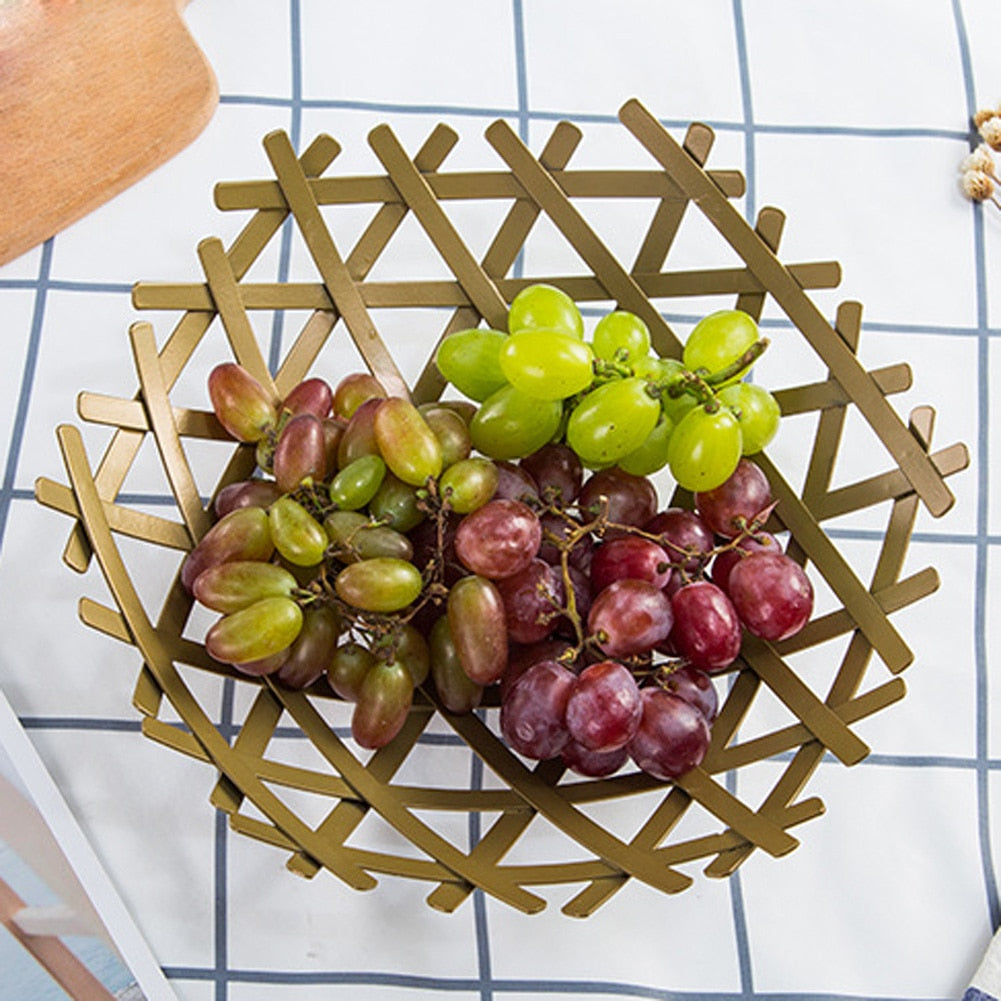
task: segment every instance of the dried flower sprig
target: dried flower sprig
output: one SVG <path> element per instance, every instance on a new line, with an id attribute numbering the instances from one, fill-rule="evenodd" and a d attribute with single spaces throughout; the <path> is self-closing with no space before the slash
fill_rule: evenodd
<path id="1" fill-rule="evenodd" d="M 976 202 L 990 201 L 1001 211 L 1001 201 L 995 191 L 1001 184 L 994 156 L 994 152 L 1001 152 L 1001 106 L 994 109 L 980 109 L 973 117 L 973 123 L 982 141 L 960 164 L 960 186 L 965 197 Z"/>

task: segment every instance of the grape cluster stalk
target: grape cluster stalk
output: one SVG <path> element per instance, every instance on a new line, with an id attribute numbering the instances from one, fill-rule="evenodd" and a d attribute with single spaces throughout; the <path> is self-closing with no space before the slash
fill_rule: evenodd
<path id="1" fill-rule="evenodd" d="M 646 328 L 634 315 L 616 310 L 601 319 L 587 342 L 578 308 L 559 289 L 532 285 L 511 303 L 508 331 L 465 330 L 443 340 L 435 361 L 462 398 L 423 404 L 388 396 L 373 374 L 352 372 L 333 386 L 317 376 L 305 380 L 279 401 L 237 363 L 222 363 L 211 372 L 207 386 L 215 416 L 233 438 L 254 449 L 259 469 L 252 478 L 223 488 L 214 500 L 217 520 L 181 565 L 181 581 L 199 603 L 220 615 L 204 636 L 207 653 L 240 672 L 292 688 L 321 686 L 352 705 L 351 734 L 361 748 L 382 748 L 397 736 L 421 688 L 447 713 L 468 713 L 482 705 L 499 705 L 498 729 L 512 751 L 532 760 L 560 757 L 569 769 L 588 778 L 610 775 L 630 762 L 661 781 L 672 781 L 701 763 L 719 706 L 714 677 L 734 667 L 745 633 L 780 641 L 802 628 L 813 610 L 810 579 L 765 527 L 774 506 L 769 485 L 752 455 L 774 432 L 775 408 L 757 406 L 768 394 L 742 379 L 764 346 L 751 319 L 734 311 L 709 316 L 690 333 L 681 362 L 652 356 Z M 662 507 L 650 474 L 666 465 L 694 494 L 694 508 Z"/>

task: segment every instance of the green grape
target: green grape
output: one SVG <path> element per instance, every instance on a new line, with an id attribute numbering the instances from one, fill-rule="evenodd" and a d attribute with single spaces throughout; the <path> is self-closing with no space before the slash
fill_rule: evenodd
<path id="1" fill-rule="evenodd" d="M 497 586 L 485 577 L 472 574 L 461 578 L 454 584 L 449 592 L 446 604 L 449 628 L 461 664 L 468 677 L 478 684 L 485 685 L 499 680 L 508 663 L 508 634 L 503 600 Z"/>
<path id="2" fill-rule="evenodd" d="M 668 463 L 671 473 L 680 486 L 693 492 L 712 490 L 727 480 L 736 468 L 742 453 L 742 437 L 738 421 L 731 411 L 722 406 L 700 405 L 687 413 L 672 431 L 668 447 Z"/>
<path id="3" fill-rule="evenodd" d="M 328 537 L 322 526 L 303 505 L 288 496 L 283 496 L 270 507 L 268 517 L 275 548 L 289 563 L 303 567 L 316 566 L 321 562 L 328 544 Z"/>
<path id="4" fill-rule="evenodd" d="M 778 430 L 781 419 L 780 407 L 774 396 L 766 389 L 756 384 L 740 382 L 722 389 L 716 396 L 721 403 L 735 411 L 741 428 L 744 455 L 751 455 L 760 451 L 771 442 Z"/>
<path id="5" fill-rule="evenodd" d="M 333 548 L 333 554 L 344 562 L 355 562 L 380 556 L 408 560 L 413 556 L 413 546 L 406 535 L 386 525 L 373 523 L 364 513 L 353 511 L 333 511 L 325 517 L 323 526 Z"/>
<path id="6" fill-rule="evenodd" d="M 410 674 L 404 666 L 395 662 L 377 661 L 365 676 L 361 683 L 351 722 L 352 736 L 358 744 L 367 749 L 374 749 L 385 746 L 397 735 L 407 718 L 413 700 L 413 687 Z"/>
<path id="7" fill-rule="evenodd" d="M 332 407 L 334 414 L 345 419 L 350 418 L 362 403 L 368 400 L 386 398 L 386 392 L 377 378 L 369 372 L 353 372 L 343 377 L 333 390 Z"/>
<path id="8" fill-rule="evenodd" d="M 721 310 L 711 314 L 699 321 L 690 333 L 684 346 L 682 360 L 692 372 L 701 372 L 710 377 L 738 361 L 759 338 L 759 331 L 756 323 L 748 314 L 740 310 Z M 720 384 L 728 385 L 739 380 L 750 369 L 749 364 Z"/>
<path id="9" fill-rule="evenodd" d="M 596 324 L 592 337 L 594 353 L 601 358 L 609 360 L 620 358 L 625 361 L 631 362 L 648 357 L 651 345 L 649 329 L 643 320 L 631 312 L 617 309 L 605 315 Z"/>
<path id="10" fill-rule="evenodd" d="M 259 442 L 278 421 L 277 407 L 269 392 L 245 369 L 236 362 L 218 364 L 210 374 L 208 380 L 208 390 L 213 409 L 219 422 L 233 438 L 246 442 Z"/>
<path id="11" fill-rule="evenodd" d="M 551 285 L 539 283 L 523 289 L 516 295 L 510 306 L 508 317 L 508 331 L 513 334 L 528 330 L 551 330 L 560 331 L 583 339 L 584 327 L 583 320 L 576 304 L 565 292 Z"/>
<path id="12" fill-rule="evenodd" d="M 204 570 L 196 579 L 193 586 L 193 594 L 199 602 L 212 610 L 226 614 L 237 611 L 265 597 L 290 596 L 297 586 L 296 578 L 287 570 L 273 563 L 245 560 L 239 560 L 215 565 Z"/>
<path id="13" fill-rule="evenodd" d="M 493 497 L 498 485 L 498 469 L 492 460 L 480 457 L 470 457 L 454 464 L 447 468 L 439 480 L 439 488 L 442 496 L 447 498 L 452 510 L 462 514 L 470 513 L 483 505 Z"/>
<path id="14" fill-rule="evenodd" d="M 543 400 L 562 400 L 587 388 L 593 380 L 593 353 L 591 347 L 575 335 L 549 330 L 532 330 L 510 335 L 500 353 L 501 368 L 509 382 L 527 395 Z"/>
<path id="15" fill-rule="evenodd" d="M 423 583 L 420 572 L 411 562 L 393 557 L 374 557 L 348 565 L 335 577 L 334 586 L 337 594 L 344 601 L 358 609 L 371 612 L 392 612 L 401 610 L 412 603 L 420 594 Z"/>
<path id="16" fill-rule="evenodd" d="M 429 478 L 437 477 L 441 473 L 443 460 L 441 443 L 414 404 L 404 398 L 392 397 L 383 401 L 375 412 L 373 422 L 374 435 L 378 448 L 390 471 L 400 480 L 414 486 L 423 486 Z"/>
<path id="17" fill-rule="evenodd" d="M 422 522 L 426 517 L 418 492 L 418 488 L 402 481 L 388 472 L 368 506 L 369 513 L 376 520 L 385 522 L 399 532 L 408 532 Z"/>
<path id="18" fill-rule="evenodd" d="M 521 458 L 535 451 L 551 440 L 559 428 L 563 409 L 559 401 L 542 400 L 528 396 L 509 384 L 483 402 L 470 423 L 471 441 L 476 450 L 496 460 L 509 460 Z"/>
<path id="19" fill-rule="evenodd" d="M 334 476 L 329 486 L 329 496 L 332 503 L 342 510 L 357 510 L 364 507 L 369 503 L 381 484 L 386 472 L 385 461 L 378 455 L 371 454 L 360 456 L 351 462 Z"/>
<path id="20" fill-rule="evenodd" d="M 648 436 L 639 447 L 625 456 L 616 463 L 622 470 L 637 476 L 648 476 L 663 468 L 668 462 L 668 447 L 674 424 L 669 418 L 662 416 Z"/>
<path id="21" fill-rule="evenodd" d="M 452 333 L 442 341 L 435 354 L 435 362 L 443 378 L 472 400 L 482 402 L 504 385 L 507 381 L 499 365 L 499 353 L 508 336 L 503 331 L 475 328 Z"/>
<path id="22" fill-rule="evenodd" d="M 240 610 L 224 616 L 211 627 L 206 635 L 205 646 L 210 655 L 218 661 L 237 665 L 248 664 L 272 658 L 288 648 L 298 636 L 303 624 L 303 611 L 290 597 L 266 597 Z M 281 666 L 279 660 L 274 666 Z"/>
<path id="23" fill-rule="evenodd" d="M 247 506 L 230 511 L 211 526 L 199 542 L 186 556 L 181 568 L 181 582 L 190 593 L 195 581 L 204 570 L 213 565 L 236 560 L 269 561 L 275 548 L 267 512 L 260 506 Z"/>
<path id="24" fill-rule="evenodd" d="M 656 425 L 661 413 L 661 404 L 646 391 L 646 380 L 633 377 L 608 382 L 589 392 L 571 412 L 566 429 L 566 441 L 586 465 L 597 466 L 613 464 L 641 446 Z"/>

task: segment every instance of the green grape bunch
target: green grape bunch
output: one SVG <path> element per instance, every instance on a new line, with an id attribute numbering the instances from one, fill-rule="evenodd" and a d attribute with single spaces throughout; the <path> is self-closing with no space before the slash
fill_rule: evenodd
<path id="1" fill-rule="evenodd" d="M 452 333 L 438 348 L 435 361 L 443 378 L 478 406 L 470 424 L 473 447 L 496 460 L 518 460 L 550 442 L 565 442 L 590 470 L 616 466 L 634 475 L 647 476 L 666 468 L 681 486 L 691 491 L 715 489 L 732 474 L 740 458 L 760 452 L 776 435 L 782 414 L 772 393 L 746 378 L 768 343 L 749 314 L 735 309 L 719 310 L 699 320 L 686 340 L 681 359 L 662 358 L 653 351 L 646 322 L 628 310 L 616 309 L 599 318 L 588 341 L 579 307 L 563 290 L 541 282 L 522 289 L 510 304 L 506 331 L 478 327 Z"/>

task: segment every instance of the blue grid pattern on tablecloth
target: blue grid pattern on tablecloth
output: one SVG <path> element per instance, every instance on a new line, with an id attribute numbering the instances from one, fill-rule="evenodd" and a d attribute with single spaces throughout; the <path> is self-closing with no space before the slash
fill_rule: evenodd
<path id="1" fill-rule="evenodd" d="M 728 881 L 739 990 L 677 989 L 664 983 L 510 977 L 496 972 L 491 910 L 479 892 L 473 898 L 477 975 L 466 978 L 383 973 L 359 967 L 304 972 L 296 969 L 258 970 L 232 964 L 228 949 L 231 920 L 228 877 L 231 840 L 223 814 L 216 815 L 212 866 L 215 874 L 214 963 L 200 966 L 166 964 L 166 973 L 179 988 L 206 983 L 217 1001 L 268 994 L 280 987 L 358 988 L 352 996 L 369 997 L 361 988 L 382 986 L 394 998 L 428 993 L 484 998 L 600 997 L 763 999 L 777 996 L 757 986 L 752 936 L 741 872 Z M 984 929 L 1001 923 L 992 835 L 997 826 L 998 792 L 991 790 L 991 775 L 1001 764 L 990 752 L 988 591 L 989 563 L 1000 541 L 989 522 L 991 436 L 990 347 L 1001 331 L 990 323 L 987 233 L 983 209 L 971 206 L 972 255 L 975 269 L 975 316 L 949 324 L 899 323 L 879 318 L 864 325 L 865 332 L 960 339 L 974 345 L 975 370 L 970 373 L 978 433 L 969 441 L 973 458 L 975 516 L 972 531 L 936 531 L 934 527 L 920 529 L 913 539 L 930 547 L 945 545 L 973 552 L 975 715 L 967 723 L 974 733 L 973 754 L 872 754 L 860 768 L 907 771 L 958 770 L 975 776 L 975 808 L 982 896 L 970 904 L 985 911 Z M 951 36 L 942 41 L 954 54 L 962 79 L 966 106 L 956 108 L 955 126 L 913 124 L 913 107 L 902 125 L 771 121 L 756 114 L 753 51 L 746 24 L 756 13 L 754 0 L 734 0 L 728 7 L 735 50 L 716 57 L 735 70 L 739 79 L 740 115 L 707 121 L 721 136 L 732 135 L 742 142 L 746 181 L 745 214 L 753 218 L 759 204 L 759 148 L 766 137 L 854 139 L 871 142 L 919 141 L 925 148 L 939 143 L 958 154 L 975 138 L 963 127 L 977 107 L 995 96 L 978 92 L 968 19 L 989 16 L 984 5 L 968 0 L 937 4 L 951 23 Z M 509 20 L 513 102 L 493 106 L 397 101 L 322 97 L 304 93 L 303 32 L 307 3 L 275 4 L 287 19 L 289 84 L 287 93 L 232 92 L 223 87 L 221 107 L 274 108 L 287 112 L 290 136 L 297 149 L 304 136 L 304 115 L 322 110 L 367 112 L 395 120 L 415 116 L 508 118 L 527 142 L 532 139 L 532 126 L 565 118 L 585 126 L 615 122 L 614 107 L 606 114 L 535 103 L 531 84 L 539 68 L 532 63 L 531 0 L 511 0 L 503 5 Z M 58 471 L 33 469 L 23 448 L 50 293 L 67 291 L 81 296 L 126 297 L 135 275 L 123 274 L 120 281 L 55 278 L 53 257 L 63 236 L 56 237 L 12 267 L 0 272 L 0 303 L 5 311 L 16 296 L 30 297 L 29 319 L 0 490 L 0 542 L 4 542 L 13 508 L 35 504 L 26 477 Z M 33 713 L 24 716 L 24 723 L 36 736 L 63 731 L 136 732 L 136 720 Z M 819 980 L 814 991 L 781 991 L 784 999 L 856 999 L 870 994 L 829 992 Z M 286 226 L 279 251 L 278 278 L 286 281 L 290 270 L 291 230 Z M 276 315 L 271 333 L 270 360 L 275 366 L 282 353 L 283 317 Z M 220 712 L 221 730 L 233 721 L 233 689 L 228 686 Z M 173 504 L 172 497 L 151 495 L 122 498 L 135 504 Z M 845 541 L 873 539 L 873 532 L 842 530 L 831 534 Z M 212 4 L 205 0 L 191 14 L 209 21 Z M 474 786 L 483 781 L 476 761 L 470 778 Z M 667 119 L 665 125 L 681 129 L 689 119 Z"/>

